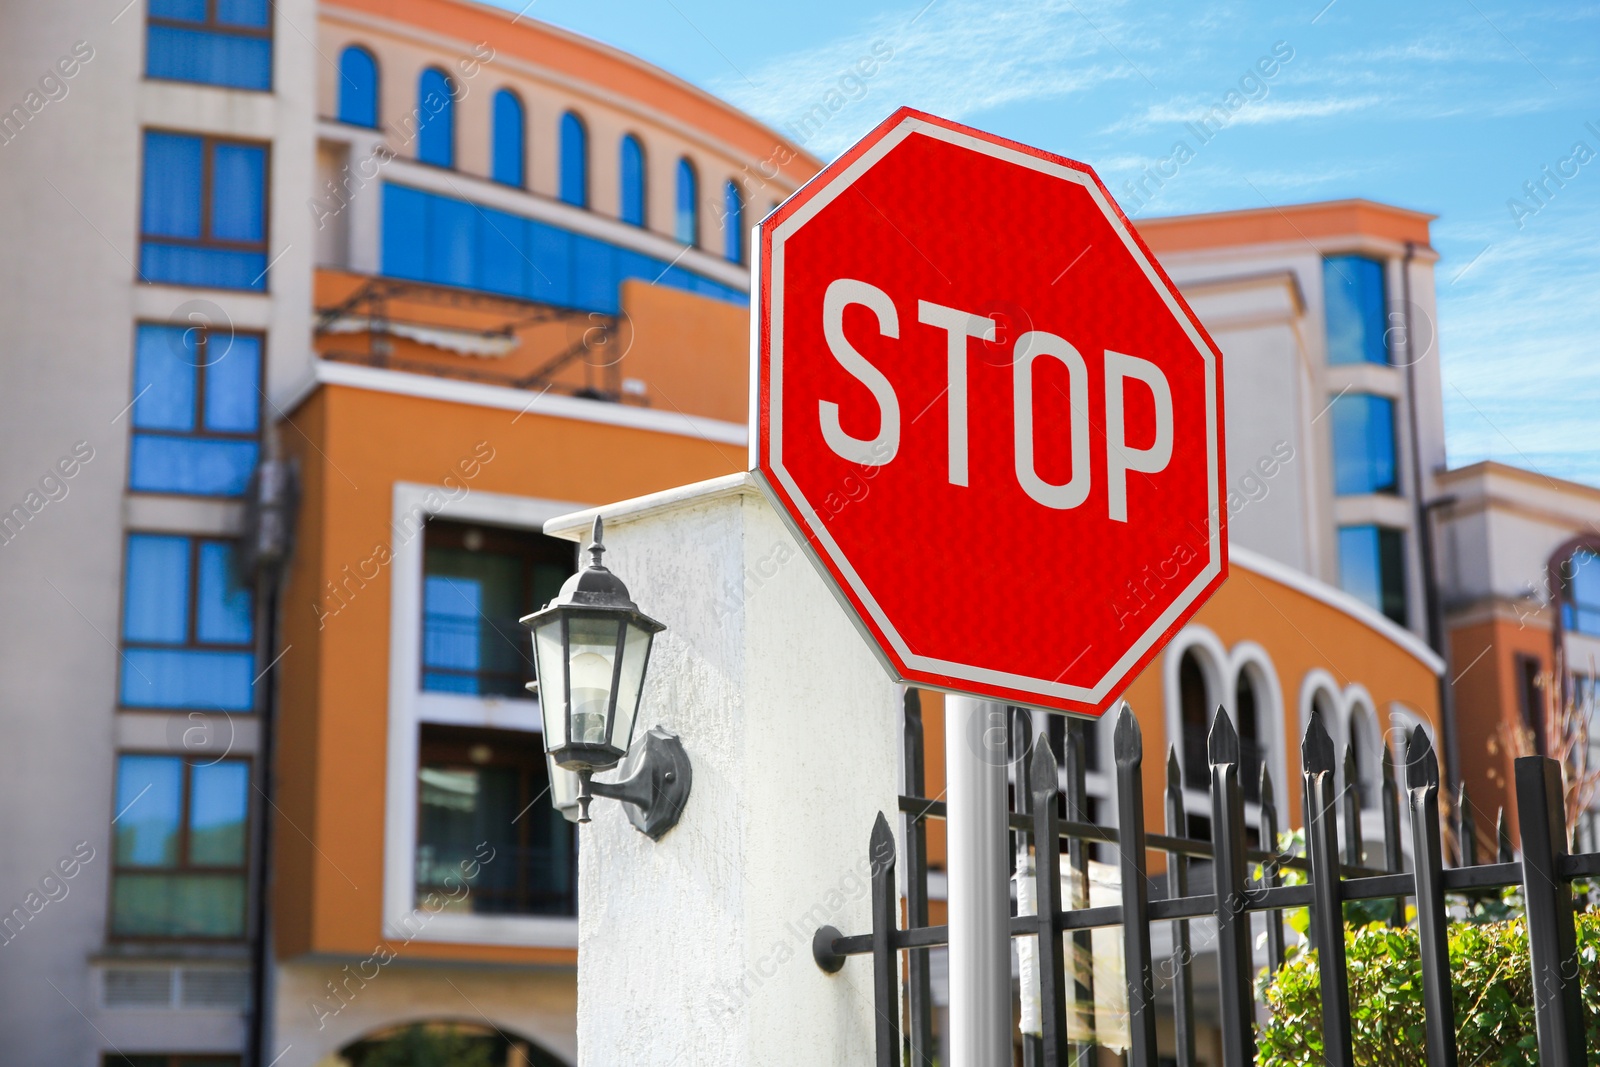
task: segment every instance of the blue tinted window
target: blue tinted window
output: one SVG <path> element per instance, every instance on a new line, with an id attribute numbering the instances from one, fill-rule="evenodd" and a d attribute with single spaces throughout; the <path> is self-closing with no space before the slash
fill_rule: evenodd
<path id="1" fill-rule="evenodd" d="M 253 434 L 259 429 L 261 358 L 261 340 L 259 336 L 239 334 L 231 336 L 211 334 L 206 343 L 204 427 L 208 430 L 227 433 Z"/>
<path id="2" fill-rule="evenodd" d="M 202 237 L 201 218 L 202 213 L 204 141 L 201 137 L 152 132 L 145 135 L 142 226 L 146 235 L 198 238 Z"/>
<path id="3" fill-rule="evenodd" d="M 631 134 L 623 137 L 620 148 L 620 193 L 619 216 L 623 221 L 635 225 L 644 226 L 646 216 L 646 186 L 644 152 L 638 139 Z"/>
<path id="4" fill-rule="evenodd" d="M 341 122 L 371 128 L 378 127 L 378 72 L 376 62 L 371 53 L 362 47 L 350 46 L 343 51 L 340 58 L 339 98 L 338 117 Z"/>
<path id="5" fill-rule="evenodd" d="M 1407 625 L 1407 604 L 1403 533 L 1399 530 L 1372 525 L 1341 527 L 1338 532 L 1339 572 L 1341 588 L 1402 626 Z"/>
<path id="6" fill-rule="evenodd" d="M 676 171 L 675 210 L 675 237 L 683 244 L 695 246 L 698 242 L 698 213 L 697 209 L 698 189 L 697 176 L 693 166 L 687 159 L 679 159 Z"/>
<path id="7" fill-rule="evenodd" d="M 244 491 L 259 454 L 261 340 L 259 336 L 146 323 L 137 328 L 129 485 L 135 491 L 235 497 Z"/>
<path id="8" fill-rule="evenodd" d="M 1380 262 L 1358 256 L 1335 256 L 1324 259 L 1323 272 L 1327 334 L 1328 360 L 1331 364 L 1370 363 L 1387 363 L 1386 311 L 1383 266 Z"/>
<path id="9" fill-rule="evenodd" d="M 149 13 L 151 18 L 157 18 L 200 23 L 206 22 L 207 16 L 207 0 L 149 0 Z"/>
<path id="10" fill-rule="evenodd" d="M 182 643 L 188 634 L 188 601 L 185 592 L 189 587 L 190 541 L 184 537 L 135 534 L 128 537 L 126 562 L 123 637 L 131 642 Z"/>
<path id="11" fill-rule="evenodd" d="M 724 216 L 725 258 L 735 263 L 744 261 L 744 205 L 742 196 L 735 182 L 730 181 L 725 184 L 724 193 Z"/>
<path id="12" fill-rule="evenodd" d="M 259 243 L 264 235 L 265 149 L 259 146 L 219 142 L 215 148 L 213 159 L 212 235 L 219 240 Z"/>
<path id="13" fill-rule="evenodd" d="M 1336 492 L 1341 495 L 1398 492 L 1394 414 L 1394 401 L 1388 398 L 1366 394 L 1346 393 L 1335 398 L 1330 409 L 1333 439 L 1333 454 Z"/>
<path id="14" fill-rule="evenodd" d="M 196 398 L 198 394 L 199 357 L 195 345 L 197 331 L 176 325 L 143 325 L 137 330 L 135 359 L 133 425 L 138 428 L 183 431 L 195 429 Z"/>
<path id="15" fill-rule="evenodd" d="M 1557 568 L 1561 591 L 1563 625 L 1568 631 L 1600 636 L 1600 557 L 1588 549 L 1579 549 Z"/>
<path id="16" fill-rule="evenodd" d="M 198 586 L 196 598 L 196 636 L 200 642 L 212 644 L 240 644 L 249 642 L 252 629 L 252 595 L 239 581 L 235 568 L 235 554 L 232 546 L 226 542 L 208 541 L 198 545 Z"/>
<path id="17" fill-rule="evenodd" d="M 389 276 L 506 294 L 566 307 L 608 313 L 619 311 L 619 287 L 624 280 L 639 279 L 747 306 L 748 294 L 671 263 L 541 222 L 482 207 L 465 201 L 386 183 L 383 193 L 382 272 Z"/>
<path id="18" fill-rule="evenodd" d="M 561 201 L 585 208 L 588 203 L 587 133 L 582 120 L 572 112 L 567 112 L 562 117 L 560 125 L 560 161 L 559 194 Z"/>
<path id="19" fill-rule="evenodd" d="M 249 770 L 247 762 L 233 759 L 193 764 L 177 756 L 128 754 L 118 757 L 114 827 L 111 927 L 113 937 L 241 938 L 245 931 L 247 824 L 249 805 Z"/>
<path id="20" fill-rule="evenodd" d="M 226 25 L 255 27 L 259 28 L 268 26 L 270 0 L 216 0 L 218 22 Z"/>
<path id="21" fill-rule="evenodd" d="M 430 67 L 420 76 L 418 95 L 418 135 L 417 159 L 422 162 L 447 168 L 454 166 L 454 128 L 453 119 L 454 87 L 445 73 Z"/>
<path id="22" fill-rule="evenodd" d="M 115 823 L 115 862 L 119 866 L 167 867 L 178 864 L 183 796 L 183 761 L 177 756 L 123 755 L 118 759 Z"/>
<path id="23" fill-rule="evenodd" d="M 146 131 L 141 218 L 140 276 L 142 281 L 257 290 L 266 289 L 267 259 L 265 250 L 266 146 L 216 140 L 211 138 Z M 209 214 L 201 208 L 209 200 Z"/>
<path id="24" fill-rule="evenodd" d="M 146 74 L 151 78 L 208 84 L 241 89 L 266 91 L 271 89 L 273 51 L 268 0 L 215 0 L 213 11 L 208 12 L 207 0 L 151 0 L 147 25 Z"/>
<path id="25" fill-rule="evenodd" d="M 192 765 L 191 797 L 189 825 L 189 859 L 196 866 L 224 866 L 243 867 L 245 860 L 246 823 L 248 809 L 248 766 L 241 761 L 225 761 Z"/>
<path id="26" fill-rule="evenodd" d="M 235 572 L 235 548 L 231 542 L 151 534 L 129 534 L 124 577 L 120 700 L 126 707 L 251 711 L 254 703 L 253 596 Z"/>
<path id="27" fill-rule="evenodd" d="M 515 187 L 522 187 L 524 183 L 525 157 L 525 132 L 524 109 L 518 96 L 509 90 L 503 89 L 496 92 L 493 101 L 493 138 L 491 168 L 491 176 L 495 181 Z"/>

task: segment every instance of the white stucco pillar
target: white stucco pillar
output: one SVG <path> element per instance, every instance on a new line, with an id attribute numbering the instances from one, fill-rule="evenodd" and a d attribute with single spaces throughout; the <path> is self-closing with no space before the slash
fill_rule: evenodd
<path id="1" fill-rule="evenodd" d="M 946 1033 L 944 1062 L 951 1067 L 988 1067 L 1009 1062 L 1011 1054 L 1010 947 L 1010 887 L 1008 875 L 1007 712 L 1004 705 L 964 697 L 946 696 L 946 750 L 949 944 L 949 1029 Z"/>
<path id="2" fill-rule="evenodd" d="M 897 826 L 899 703 L 897 688 L 751 478 L 734 476 L 603 508 L 607 565 L 625 581 L 641 609 L 668 625 L 653 649 L 638 730 L 660 725 L 681 736 L 693 765 L 693 792 L 678 826 L 656 843 L 634 830 L 615 801 L 595 800 L 592 824 L 580 828 L 578 1045 L 580 1067 L 768 1067 L 823 1067 L 872 1062 L 874 1017 L 869 957 L 853 957 L 837 975 L 824 974 L 811 959 L 811 935 L 820 924 L 857 934 L 870 931 L 868 835 L 880 810 Z M 576 539 L 587 535 L 594 511 L 551 521 L 546 532 Z"/>

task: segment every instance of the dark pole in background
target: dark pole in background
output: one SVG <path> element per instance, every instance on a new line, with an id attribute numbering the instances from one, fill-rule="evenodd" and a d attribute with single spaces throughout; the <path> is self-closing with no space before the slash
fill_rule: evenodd
<path id="1" fill-rule="evenodd" d="M 246 497 L 247 514 L 242 535 L 240 562 L 245 574 L 254 577 L 261 634 L 259 646 L 268 662 L 259 679 L 263 689 L 255 705 L 259 731 L 253 778 L 260 800 L 254 804 L 254 844 L 250 894 L 252 942 L 249 1005 L 249 1061 L 253 1067 L 264 1067 L 271 1062 L 268 1020 L 270 973 L 271 812 L 274 793 L 274 741 L 277 712 L 278 668 L 283 653 L 278 652 L 280 591 L 291 551 L 296 499 L 296 475 L 288 460 L 270 459 L 263 461 L 252 478 Z"/>
<path id="2" fill-rule="evenodd" d="M 1452 503 L 1453 499 L 1427 501 L 1420 445 L 1417 398 L 1414 311 L 1412 296 L 1411 273 L 1416 251 L 1415 242 L 1407 241 L 1402 265 L 1402 288 L 1406 385 L 1414 504 L 1424 604 L 1425 633 L 1429 645 L 1447 665 L 1438 682 L 1440 713 L 1446 759 L 1447 780 L 1452 794 L 1460 783 L 1460 755 L 1453 696 L 1448 672 L 1449 658 L 1445 645 L 1437 569 L 1433 543 L 1432 512 L 1435 507 Z"/>

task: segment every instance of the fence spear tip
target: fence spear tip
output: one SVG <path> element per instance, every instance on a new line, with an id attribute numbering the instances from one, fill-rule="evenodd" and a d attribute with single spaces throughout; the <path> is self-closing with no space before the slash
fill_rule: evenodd
<path id="1" fill-rule="evenodd" d="M 1114 734 L 1114 750 L 1115 758 L 1119 765 L 1131 765 L 1139 763 L 1142 759 L 1142 732 L 1136 718 L 1127 702 L 1122 702 Z"/>
<path id="2" fill-rule="evenodd" d="M 1395 772 L 1393 754 L 1389 745 L 1385 744 L 1381 748 L 1381 760 L 1382 778 L 1385 783 L 1395 783 Z"/>
<path id="3" fill-rule="evenodd" d="M 1268 766 L 1264 762 L 1261 769 L 1259 789 L 1260 804 L 1264 807 L 1275 808 L 1275 792 L 1273 780 Z"/>
<path id="4" fill-rule="evenodd" d="M 1032 760 L 1032 787 L 1035 798 L 1053 796 L 1057 790 L 1058 775 L 1056 758 L 1045 735 L 1037 738 Z"/>
<path id="5" fill-rule="evenodd" d="M 1169 751 L 1167 763 L 1167 780 L 1169 789 L 1181 790 L 1182 784 L 1182 778 L 1181 767 L 1175 745 L 1169 745 Z"/>
<path id="6" fill-rule="evenodd" d="M 1240 747 L 1239 738 L 1231 718 L 1226 709 L 1219 707 L 1213 721 L 1208 740 L 1208 753 L 1210 762 L 1214 765 L 1229 764 L 1238 764 L 1240 760 Z"/>
<path id="7" fill-rule="evenodd" d="M 1302 761 L 1304 772 L 1309 774 L 1333 772 L 1335 764 L 1335 755 L 1333 742 L 1328 732 L 1321 709 L 1314 703 L 1302 744 Z"/>
<path id="8" fill-rule="evenodd" d="M 1437 759 L 1428 736 L 1419 724 L 1414 729 L 1409 741 L 1406 752 L 1406 780 L 1408 789 L 1437 788 L 1439 779 Z"/>

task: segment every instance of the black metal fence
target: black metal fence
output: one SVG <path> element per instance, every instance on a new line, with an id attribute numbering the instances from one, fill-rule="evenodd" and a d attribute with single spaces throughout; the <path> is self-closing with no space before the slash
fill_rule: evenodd
<path id="1" fill-rule="evenodd" d="M 1228 1067 L 1256 1062 L 1251 914 L 1266 915 L 1266 965 L 1276 969 L 1285 959 L 1284 909 L 1310 908 L 1310 944 L 1341 949 L 1318 952 L 1324 1058 L 1328 1067 L 1353 1067 L 1343 905 L 1348 902 L 1394 900 L 1390 923 L 1406 924 L 1406 898 L 1415 900 L 1426 1023 L 1426 1062 L 1434 1067 L 1457 1064 L 1445 894 L 1520 887 L 1526 915 L 1540 1063 L 1586 1064 L 1574 919 L 1573 880 L 1600 875 L 1600 854 L 1571 855 L 1566 841 L 1560 764 L 1543 756 L 1517 758 L 1514 772 L 1522 859 L 1514 857 L 1503 811 L 1496 822 L 1497 862 L 1479 865 L 1469 804 L 1457 804 L 1458 867 L 1444 867 L 1437 757 L 1420 726 L 1407 739 L 1403 790 L 1409 814 L 1412 871 L 1402 870 L 1401 788 L 1392 756 L 1385 750 L 1381 791 L 1383 870 L 1365 867 L 1357 790 L 1336 788 L 1336 749 L 1319 712 L 1313 712 L 1302 746 L 1306 855 L 1277 852 L 1279 823 L 1271 775 L 1262 771 L 1257 833 L 1266 850 L 1251 847 L 1239 774 L 1241 745 L 1226 709 L 1218 709 L 1208 741 L 1210 841 L 1187 837 L 1178 753 L 1168 755 L 1164 835 L 1145 832 L 1141 731 L 1124 705 L 1113 738 L 1116 830 L 1089 822 L 1083 730 L 1067 730 L 1062 764 L 1019 712 L 1011 728 L 1029 738 L 1012 769 L 1016 809 L 1008 820 L 1023 849 L 1034 843 L 1037 914 L 1011 917 L 1011 937 L 1036 939 L 1043 1037 L 1024 1038 L 1024 1061 L 1046 1067 L 1077 1063 L 1085 1048 L 1069 1044 L 1067 1008 L 1095 999 L 1087 974 L 1066 967 L 1065 933 L 1085 952 L 1091 929 L 1120 926 L 1127 997 L 1129 1067 L 1158 1067 L 1156 985 L 1152 959 L 1152 923 L 1172 923 L 1171 993 L 1178 1067 L 1193 1067 L 1196 1031 L 1189 923 L 1204 918 L 1215 922 L 1220 1040 Z M 948 944 L 948 927 L 929 925 L 926 820 L 945 817 L 945 804 L 925 797 L 920 699 L 907 691 L 904 759 L 909 796 L 900 797 L 908 875 L 902 929 L 893 833 L 883 812 L 871 830 L 871 855 L 892 857 L 872 869 L 872 932 L 848 936 L 829 926 L 816 931 L 812 953 L 823 970 L 837 972 L 851 955 L 872 955 L 877 1067 L 924 1067 L 935 1062 L 929 949 Z M 1091 907 L 1087 898 L 1089 849 L 1096 841 L 1116 845 L 1121 904 Z M 1146 856 L 1151 849 L 1166 853 L 1165 896 L 1152 900 Z M 1208 864 L 1212 892 L 1190 895 L 1189 864 L 1197 859 Z M 1072 900 L 1063 900 L 1059 856 L 1073 869 Z M 1306 873 L 1304 884 L 1284 885 L 1282 874 L 1292 868 Z M 904 982 L 896 963 L 906 953 Z"/>

